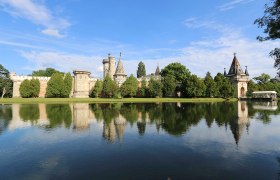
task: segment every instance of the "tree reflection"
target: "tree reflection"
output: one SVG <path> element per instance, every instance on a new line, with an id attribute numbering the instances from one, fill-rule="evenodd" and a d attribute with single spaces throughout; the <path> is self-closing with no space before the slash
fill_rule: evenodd
<path id="1" fill-rule="evenodd" d="M 40 116 L 39 105 L 37 104 L 24 104 L 20 105 L 20 107 L 19 114 L 22 120 L 25 121 L 31 121 L 32 124 L 36 124 Z"/>
<path id="2" fill-rule="evenodd" d="M 54 128 L 62 125 L 63 123 L 66 128 L 70 128 L 72 121 L 72 112 L 69 104 L 47 104 L 46 106 L 46 110 L 47 116 L 49 120 L 49 126 L 48 124 L 47 128 Z"/>
<path id="3" fill-rule="evenodd" d="M 12 119 L 12 109 L 11 105 L 0 105 L 0 134 L 6 129 Z"/>
<path id="4" fill-rule="evenodd" d="M 27 104 L 21 105 L 17 104 L 13 105 L 13 109 L 10 105 L 4 105 L 0 106 L 0 133 L 9 125 L 12 120 L 15 128 L 18 120 L 29 121 L 33 124 L 36 124 L 47 119 L 49 120 L 48 125 L 44 126 L 46 129 L 58 127 L 62 125 L 69 129 L 73 121 L 73 128 L 80 129 L 89 128 L 91 123 L 95 119 L 99 122 L 103 122 L 103 137 L 110 142 L 114 142 L 116 138 L 122 140 L 127 122 L 132 126 L 137 125 L 139 135 L 145 135 L 147 125 L 155 127 L 158 132 L 163 131 L 175 136 L 179 136 L 188 132 L 193 127 L 204 121 L 209 128 L 215 126 L 229 128 L 232 133 L 236 143 L 240 141 L 242 133 L 250 127 L 249 117 L 254 117 L 266 124 L 271 122 L 271 115 L 275 115 L 280 114 L 280 110 L 279 105 L 275 104 L 271 107 L 272 110 L 261 109 L 262 104 L 248 103 L 240 102 L 204 103 L 148 103 L 138 104 L 132 103 L 92 104 L 86 104 L 80 103 L 72 105 L 66 104 Z M 73 113 L 71 107 L 73 107 Z"/>

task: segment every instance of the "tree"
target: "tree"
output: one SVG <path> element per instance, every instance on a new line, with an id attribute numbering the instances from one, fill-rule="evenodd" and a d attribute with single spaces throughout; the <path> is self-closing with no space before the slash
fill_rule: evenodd
<path id="1" fill-rule="evenodd" d="M 146 79 L 143 79 L 141 82 L 141 87 L 138 87 L 137 96 L 138 97 L 146 97 L 147 93 L 147 86 Z"/>
<path id="2" fill-rule="evenodd" d="M 260 41 L 275 40 L 280 38 L 280 0 L 272 0 L 271 5 L 265 4 L 265 9 L 263 17 L 256 19 L 254 23 L 258 25 L 259 28 L 264 28 L 264 33 L 268 35 L 265 37 L 258 36 L 257 39 Z M 274 67 L 278 69 L 278 74 L 280 77 L 280 48 L 276 48 L 270 52 L 270 56 L 275 58 L 275 60 Z"/>
<path id="3" fill-rule="evenodd" d="M 37 79 L 33 79 L 33 77 L 30 81 L 30 97 L 39 97 L 40 87 L 40 81 Z"/>
<path id="4" fill-rule="evenodd" d="M 64 73 L 54 69 L 55 68 L 46 68 L 45 70 L 41 70 L 33 71 L 31 75 L 34 76 L 43 76 L 50 77 L 55 73 L 59 73 L 64 74 Z"/>
<path id="5" fill-rule="evenodd" d="M 10 75 L 9 71 L 0 64 L 0 94 L 1 98 L 6 97 L 12 97 L 13 89 L 13 83 L 11 79 L 10 80 Z"/>
<path id="6" fill-rule="evenodd" d="M 90 97 L 94 98 L 101 97 L 101 95 L 103 83 L 101 80 L 97 80 L 94 87 L 93 88 L 91 92 Z"/>
<path id="7" fill-rule="evenodd" d="M 269 81 L 271 78 L 268 74 L 262 73 L 260 76 L 252 78 L 255 80 L 259 83 L 265 83 L 269 82 Z"/>
<path id="8" fill-rule="evenodd" d="M 190 78 L 186 79 L 185 80 L 183 83 L 183 92 L 186 97 L 200 97 L 204 96 L 206 87 L 204 84 L 203 80 L 202 80 L 195 75 L 191 75 Z"/>
<path id="9" fill-rule="evenodd" d="M 258 84 L 257 84 L 252 80 L 250 80 L 247 85 L 247 90 L 248 88 L 246 96 L 251 97 L 252 96 L 252 92 L 259 90 Z"/>
<path id="10" fill-rule="evenodd" d="M 110 76 L 106 75 L 106 76 L 103 82 L 102 92 L 102 96 L 105 97 L 111 98 L 112 97 L 116 96 L 118 93 L 118 87 L 116 83 L 114 83 L 116 82 L 112 80 Z"/>
<path id="11" fill-rule="evenodd" d="M 146 72 L 145 65 L 141 60 L 138 65 L 137 74 L 137 78 L 139 78 L 145 76 L 146 76 Z"/>
<path id="12" fill-rule="evenodd" d="M 174 96 L 175 91 L 176 87 L 176 81 L 174 76 L 169 74 L 168 74 L 162 79 L 163 91 L 164 96 Z"/>
<path id="13" fill-rule="evenodd" d="M 218 90 L 217 87 L 216 83 L 212 77 L 210 72 L 207 72 L 207 73 L 204 79 L 204 83 L 206 87 L 205 94 L 206 97 L 216 97 L 217 95 Z"/>
<path id="14" fill-rule="evenodd" d="M 215 76 L 214 80 L 216 83 L 218 90 L 218 96 L 221 97 L 227 98 L 230 97 L 234 97 L 234 92 L 235 94 L 234 87 L 230 81 L 230 80 L 220 73 L 219 73 Z"/>
<path id="15" fill-rule="evenodd" d="M 26 98 L 27 98 L 31 97 L 31 93 L 32 93 L 30 90 L 30 81 L 26 79 L 27 80 L 25 80 L 20 84 L 20 88 L 19 89 L 21 97 Z"/>
<path id="16" fill-rule="evenodd" d="M 121 95 L 124 97 L 132 97 L 136 96 L 136 94 L 138 86 L 138 82 L 136 78 L 131 74 L 121 86 L 120 89 Z"/>
<path id="17" fill-rule="evenodd" d="M 63 91 L 62 96 L 68 98 L 70 94 L 72 89 L 72 85 L 73 79 L 70 73 L 69 72 L 67 73 L 66 74 L 64 78 Z"/>
<path id="18" fill-rule="evenodd" d="M 182 82 L 191 75 L 189 70 L 183 65 L 180 63 L 171 63 L 168 65 L 163 69 L 162 68 L 161 75 L 163 77 L 167 77 L 165 76 L 170 75 L 174 76 L 175 80 L 178 82 Z"/>
<path id="19" fill-rule="evenodd" d="M 152 77 L 149 82 L 148 87 L 149 96 L 152 97 L 162 97 L 162 84 L 160 80 L 154 80 Z"/>
<path id="20" fill-rule="evenodd" d="M 48 98 L 55 97 L 64 97 L 64 92 L 63 94 L 64 89 L 64 85 L 63 74 L 59 73 L 54 73 L 51 77 L 47 84 L 46 95 L 46 97 L 50 97 Z"/>

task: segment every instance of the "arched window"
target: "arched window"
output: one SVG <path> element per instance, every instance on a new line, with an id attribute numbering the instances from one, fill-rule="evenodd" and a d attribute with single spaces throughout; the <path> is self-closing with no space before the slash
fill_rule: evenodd
<path id="1" fill-rule="evenodd" d="M 242 98 L 243 97 L 245 96 L 245 91 L 244 87 L 241 87 L 240 93 L 242 94 L 240 94 Z"/>

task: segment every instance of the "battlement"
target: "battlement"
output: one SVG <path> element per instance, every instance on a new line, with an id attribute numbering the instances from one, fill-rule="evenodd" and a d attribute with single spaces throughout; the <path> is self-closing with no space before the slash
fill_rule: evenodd
<path id="1" fill-rule="evenodd" d="M 16 73 L 11 73 L 10 77 L 12 81 L 23 81 L 27 79 L 28 80 L 34 79 L 38 79 L 40 81 L 49 81 L 50 79 L 50 77 L 33 76 L 32 76 L 16 75 Z"/>

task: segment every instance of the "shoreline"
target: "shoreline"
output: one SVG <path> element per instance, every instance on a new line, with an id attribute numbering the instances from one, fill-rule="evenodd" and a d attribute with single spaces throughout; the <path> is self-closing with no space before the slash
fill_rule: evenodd
<path id="1" fill-rule="evenodd" d="M 0 99 L 0 104 L 4 104 L 23 103 L 29 104 L 36 103 L 163 103 L 174 102 L 172 103 L 181 102 L 188 102 L 192 103 L 199 102 L 229 102 L 238 101 L 238 99 L 234 98 L 227 99 L 221 98 L 123 98 L 119 99 L 107 98 L 2 98 L 4 99 Z"/>

